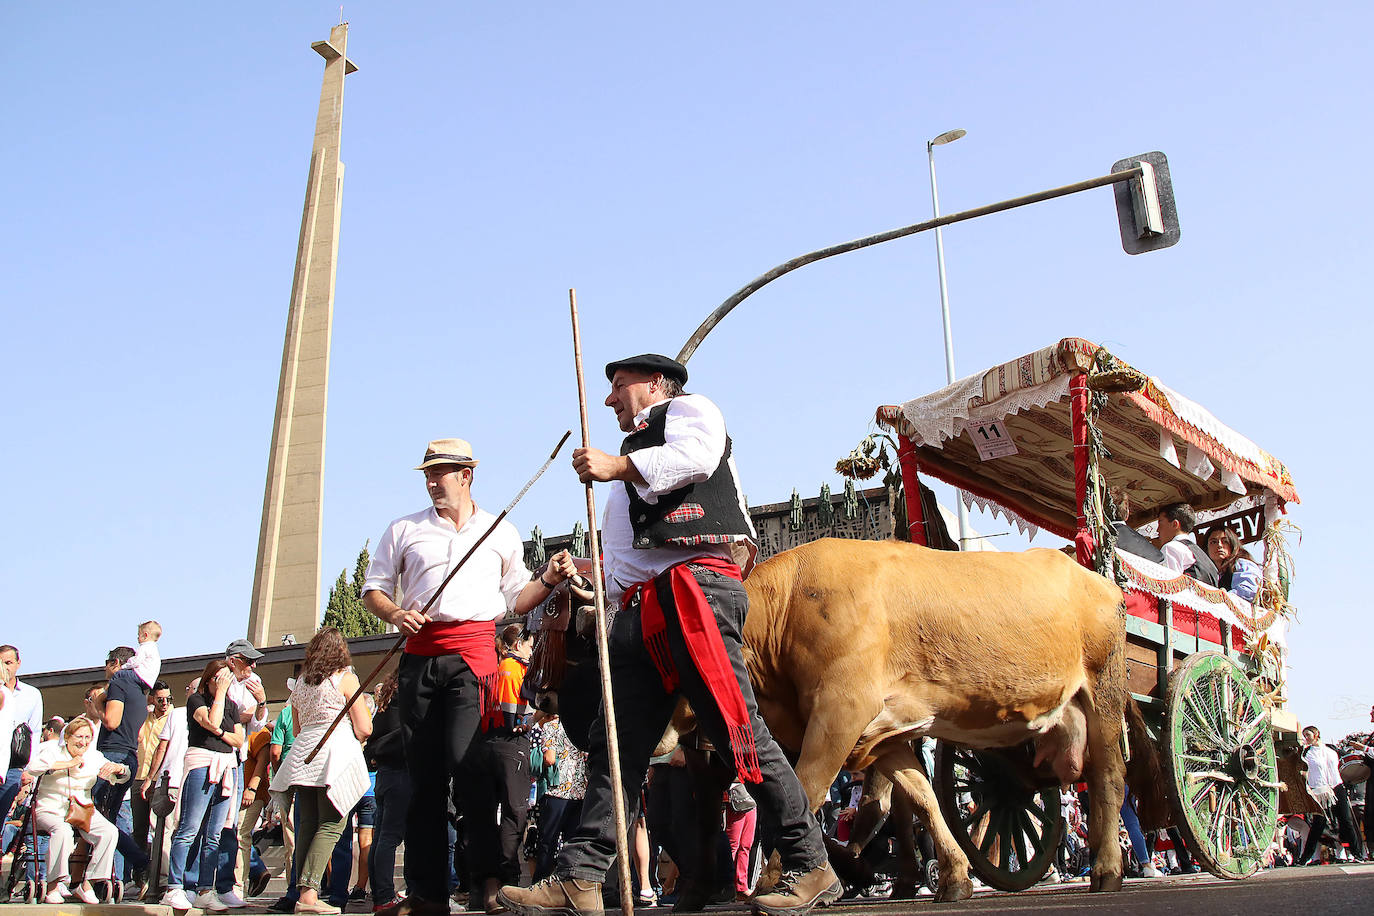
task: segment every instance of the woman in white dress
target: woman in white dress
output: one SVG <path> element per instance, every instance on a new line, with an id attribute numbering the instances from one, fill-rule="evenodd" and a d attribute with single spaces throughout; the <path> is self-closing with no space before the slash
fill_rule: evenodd
<path id="1" fill-rule="evenodd" d="M 86 869 L 87 879 L 72 892 L 75 897 L 85 904 L 98 903 L 88 880 L 91 875 L 108 877 L 112 873 L 115 848 L 118 836 L 115 826 L 94 809 L 91 791 L 97 779 L 116 780 L 127 779 L 131 776 L 128 767 L 110 762 L 93 745 L 94 731 L 90 720 L 79 716 L 63 729 L 62 740 L 38 744 L 25 772 L 40 778 L 34 808 L 38 829 L 49 836 L 45 904 L 61 904 L 65 900 L 58 887 L 70 880 L 69 859 L 75 846 L 75 833 L 78 829 L 92 846 L 91 857 Z M 82 808 L 90 813 L 89 828 L 75 827 L 66 820 L 70 811 Z"/>
<path id="2" fill-rule="evenodd" d="M 295 913 L 338 914 L 340 910 L 318 899 L 322 875 L 343 829 L 344 821 L 370 785 L 361 743 L 371 735 L 371 716 L 365 703 L 355 703 L 349 710 L 348 720 L 335 730 L 310 763 L 305 762 L 347 701 L 358 690 L 359 682 L 352 670 L 347 642 L 336 628 L 326 627 L 317 632 L 307 647 L 302 672 L 291 695 L 293 727 L 298 736 L 271 783 L 271 792 L 293 791 L 299 821 L 296 832 L 295 863 L 300 894 Z"/>

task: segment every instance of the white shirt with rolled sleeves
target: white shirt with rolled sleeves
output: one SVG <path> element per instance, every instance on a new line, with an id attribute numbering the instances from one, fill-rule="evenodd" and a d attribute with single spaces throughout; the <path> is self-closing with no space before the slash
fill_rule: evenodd
<path id="1" fill-rule="evenodd" d="M 1180 534 L 1162 546 L 1161 550 L 1164 558 L 1164 565 L 1173 570 L 1180 573 L 1192 566 L 1196 563 L 1196 557 L 1186 544 L 1195 542 L 1191 534 Z"/>
<path id="2" fill-rule="evenodd" d="M 186 707 L 172 709 L 158 738 L 169 742 L 158 774 L 150 774 L 150 779 L 156 780 L 160 778 L 162 772 L 169 773 L 170 785 L 175 788 L 180 788 L 184 774 L 184 761 L 188 743 L 188 720 Z"/>
<path id="3" fill-rule="evenodd" d="M 0 737 L 8 745 L 12 740 L 13 729 L 26 722 L 31 730 L 31 747 L 36 747 L 40 740 L 43 722 L 43 703 L 41 693 L 37 688 L 25 683 L 20 679 L 16 679 L 14 687 L 0 685 L 0 691 L 4 691 L 6 717 L 9 721 Z"/>
<path id="4" fill-rule="evenodd" d="M 494 523 L 496 517 L 478 507 L 460 530 L 431 508 L 398 519 L 388 527 L 373 553 L 362 592 L 379 591 L 405 610 L 421 610 L 451 570 Z M 447 585 L 428 618 L 441 622 L 497 620 L 515 607 L 516 599 L 532 578 L 525 564 L 523 544 L 515 527 L 503 520 Z"/>
<path id="5" fill-rule="evenodd" d="M 262 682 L 259 676 L 254 672 L 242 681 L 236 678 L 232 680 L 226 692 L 226 698 L 238 706 L 240 710 L 253 710 L 252 718 L 245 725 L 245 735 L 250 735 L 263 728 L 267 719 L 267 707 L 265 703 L 258 713 L 258 701 L 248 688 L 250 682 L 262 688 Z M 240 765 L 246 760 L 248 749 L 246 740 L 236 751 Z"/>
<path id="6" fill-rule="evenodd" d="M 652 505 L 663 495 L 689 484 L 705 482 L 716 470 L 725 451 L 727 435 L 725 421 L 718 407 L 703 395 L 692 394 L 673 397 L 664 419 L 665 444 L 632 452 L 627 456 L 646 482 L 631 484 L 640 498 Z M 600 542 L 606 566 L 608 597 L 615 603 L 632 584 L 652 579 L 670 567 L 697 557 L 711 556 L 734 560 L 730 545 L 668 546 L 649 549 L 634 549 L 634 535 L 629 516 L 629 498 L 621 481 L 611 483 L 606 502 Z M 749 520 L 733 456 L 728 463 L 745 520 Z M 751 523 L 750 534 L 736 539 L 753 550 L 754 534 Z M 635 425 L 642 423 L 657 403 L 635 415 Z"/>

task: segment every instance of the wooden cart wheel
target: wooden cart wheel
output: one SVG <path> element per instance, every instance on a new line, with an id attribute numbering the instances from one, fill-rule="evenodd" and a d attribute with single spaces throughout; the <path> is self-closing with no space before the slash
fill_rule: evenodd
<path id="1" fill-rule="evenodd" d="M 1191 853 L 1210 873 L 1225 879 L 1244 879 L 1257 871 L 1276 831 L 1279 785 L 1269 714 L 1243 671 L 1223 654 L 1205 651 L 1187 657 L 1171 674 L 1162 740 L 1175 818 Z"/>
<path id="2" fill-rule="evenodd" d="M 1043 878 L 1053 863 L 1064 827 L 1058 787 L 1041 787 L 1027 782 L 1033 752 L 1030 745 L 998 751 L 975 751 L 939 741 L 936 750 L 935 788 L 944 820 L 967 857 L 975 874 L 990 886 L 1007 892 L 1027 889 Z"/>

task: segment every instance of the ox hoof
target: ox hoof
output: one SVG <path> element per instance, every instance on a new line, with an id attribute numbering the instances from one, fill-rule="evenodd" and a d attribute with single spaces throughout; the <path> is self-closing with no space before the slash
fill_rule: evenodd
<path id="1" fill-rule="evenodd" d="M 934 898 L 934 902 L 955 902 L 973 897 L 974 890 L 973 883 L 967 876 L 960 880 L 950 880 L 942 882 Z"/>
<path id="2" fill-rule="evenodd" d="M 1123 884 L 1123 877 L 1120 873 L 1105 875 L 1100 875 L 1093 873 L 1090 878 L 1089 888 L 1090 892 L 1112 892 L 1121 891 Z"/>
<path id="3" fill-rule="evenodd" d="M 919 883 L 911 881 L 899 881 L 894 884 L 889 899 L 896 900 L 916 899 L 919 895 Z"/>

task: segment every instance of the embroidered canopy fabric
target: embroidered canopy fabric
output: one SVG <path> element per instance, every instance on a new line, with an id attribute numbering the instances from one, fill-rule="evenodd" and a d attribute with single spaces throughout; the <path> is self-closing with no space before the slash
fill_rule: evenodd
<path id="1" fill-rule="evenodd" d="M 1099 346 L 1081 338 L 1064 338 L 1057 343 L 952 384 L 929 395 L 878 410 L 877 422 L 912 439 L 920 470 L 964 490 L 977 501 L 992 501 L 1016 517 L 1071 539 L 1075 531 L 1076 505 L 1069 381 L 1074 374 L 1089 371 Z M 1160 506 L 1184 500 L 1201 513 L 1223 508 L 1247 496 L 1264 499 L 1274 515 L 1285 502 L 1299 502 L 1290 474 L 1283 464 L 1247 438 L 1224 425 L 1206 409 L 1148 376 L 1142 389 L 1110 394 L 1096 422 L 1108 453 L 1099 468 L 1111 485 L 1124 487 L 1130 498 L 1132 526 L 1153 522 Z M 982 460 L 967 428 L 998 419 L 1015 446 L 1015 453 Z"/>

